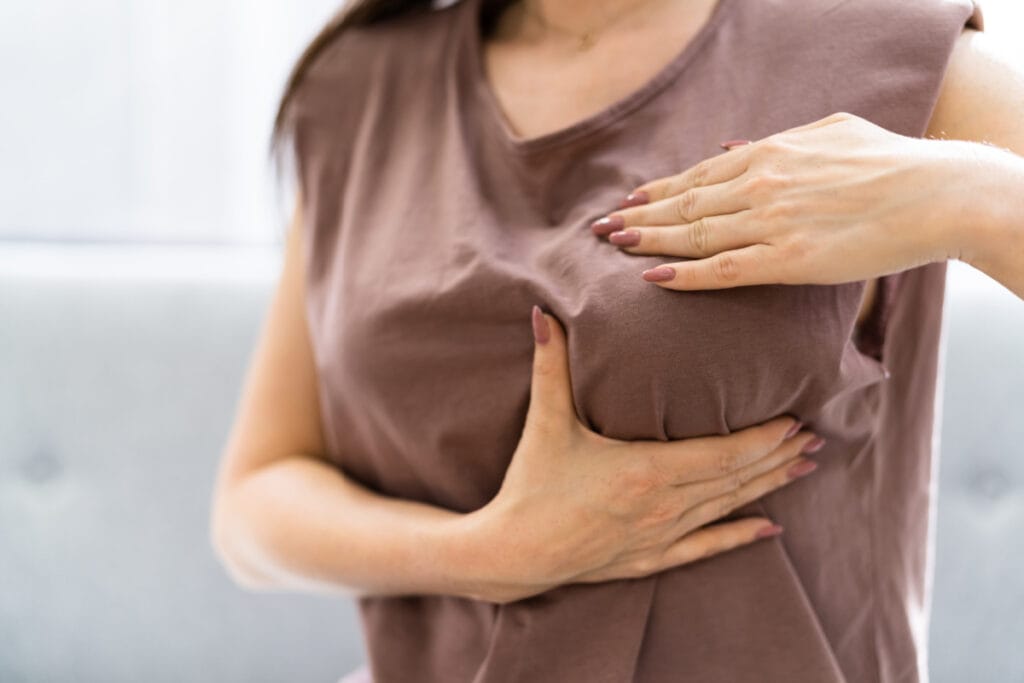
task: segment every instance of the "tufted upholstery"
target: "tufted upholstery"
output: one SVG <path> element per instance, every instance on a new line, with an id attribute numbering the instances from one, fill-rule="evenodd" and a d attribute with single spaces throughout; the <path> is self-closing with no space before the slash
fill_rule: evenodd
<path id="1" fill-rule="evenodd" d="M 276 252 L 186 248 L 0 246 L 0 682 L 26 681 L 334 682 L 363 659 L 355 612 L 347 599 L 245 592 L 233 585 L 212 554 L 206 535 L 212 479 L 246 365 L 279 264 Z M 954 265 L 950 302 L 931 658 L 934 683 L 1024 681 L 1024 541 L 1024 304 L 981 275 Z"/>

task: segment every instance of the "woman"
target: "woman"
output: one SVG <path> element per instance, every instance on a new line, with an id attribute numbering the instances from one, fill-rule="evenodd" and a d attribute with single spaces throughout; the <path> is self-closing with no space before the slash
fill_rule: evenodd
<path id="1" fill-rule="evenodd" d="M 991 142 L 1024 152 L 1022 77 L 977 46 L 981 14 L 969 0 L 601 2 L 464 0 L 439 7 L 413 2 L 360 2 L 316 40 L 296 69 L 282 104 L 278 131 L 291 137 L 300 191 L 283 270 L 219 474 L 212 528 L 216 549 L 238 582 L 249 587 L 358 594 L 373 681 L 917 681 L 925 677 L 931 444 L 944 259 L 963 257 L 1021 293 L 1024 160 L 1010 151 L 973 143 L 919 139 L 929 133 Z"/>

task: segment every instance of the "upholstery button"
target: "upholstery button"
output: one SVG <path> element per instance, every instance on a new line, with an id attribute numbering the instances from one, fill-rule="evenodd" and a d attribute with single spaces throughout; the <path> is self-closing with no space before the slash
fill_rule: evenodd
<path id="1" fill-rule="evenodd" d="M 56 478 L 61 474 L 62 466 L 60 462 L 54 454 L 45 450 L 40 450 L 26 458 L 22 461 L 20 469 L 25 479 L 34 483 L 41 484 Z"/>
<path id="2" fill-rule="evenodd" d="M 1000 471 L 996 469 L 981 469 L 974 472 L 970 479 L 970 488 L 983 497 L 990 499 L 997 499 L 1002 497 L 1007 492 L 1009 484 L 1006 473 Z"/>

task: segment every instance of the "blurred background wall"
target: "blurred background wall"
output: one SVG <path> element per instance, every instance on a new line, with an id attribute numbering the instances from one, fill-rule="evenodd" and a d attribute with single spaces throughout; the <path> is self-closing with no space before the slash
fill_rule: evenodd
<path id="1" fill-rule="evenodd" d="M 273 108 L 291 61 L 336 6 L 332 0 L 85 0 L 16 0 L 0 3 L 0 364 L 0 681 L 333 681 L 362 661 L 361 638 L 351 602 L 346 599 L 247 593 L 232 584 L 213 556 L 206 538 L 212 477 L 234 410 L 245 366 L 277 273 L 288 198 L 277 194 L 265 154 Z M 931 652 L 932 680 L 940 683 L 1024 681 L 1024 546 L 1017 540 L 1024 525 L 1024 305 L 983 275 L 956 264 L 951 267 Z M 1018 40 L 1024 27 L 1024 7 L 1016 0 L 985 0 L 988 31 Z"/>

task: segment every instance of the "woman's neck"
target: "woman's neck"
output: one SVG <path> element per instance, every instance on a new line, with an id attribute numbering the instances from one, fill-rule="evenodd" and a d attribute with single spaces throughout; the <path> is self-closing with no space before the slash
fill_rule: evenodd
<path id="1" fill-rule="evenodd" d="M 508 25 L 505 30 L 520 31 L 537 31 L 544 32 L 549 26 L 561 33 L 580 35 L 592 32 L 605 32 L 613 30 L 613 26 L 639 16 L 663 0 L 519 0 L 513 27 Z"/>

